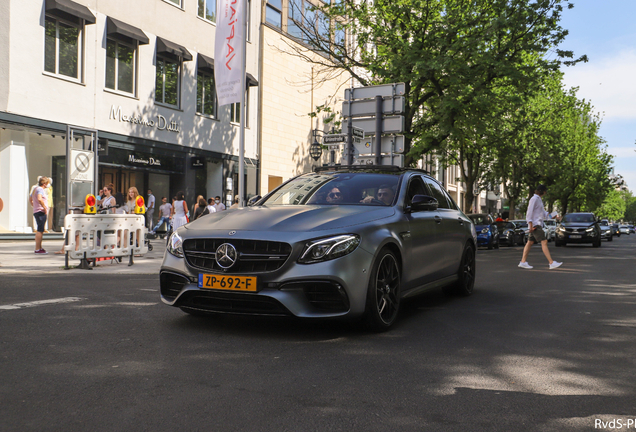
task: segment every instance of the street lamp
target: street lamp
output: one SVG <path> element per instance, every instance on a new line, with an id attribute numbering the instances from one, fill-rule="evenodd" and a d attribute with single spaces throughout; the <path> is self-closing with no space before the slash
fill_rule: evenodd
<path id="1" fill-rule="evenodd" d="M 315 129 L 313 130 L 314 142 L 310 145 L 309 152 L 309 153 L 312 158 L 317 161 L 322 155 L 322 147 L 320 143 L 318 143 L 317 138 L 317 133 L 321 131 Z"/>

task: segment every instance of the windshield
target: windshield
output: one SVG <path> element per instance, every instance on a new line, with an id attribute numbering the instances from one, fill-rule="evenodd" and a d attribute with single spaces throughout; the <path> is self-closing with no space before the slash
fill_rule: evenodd
<path id="1" fill-rule="evenodd" d="M 490 216 L 477 214 L 478 215 L 472 214 L 474 215 L 469 215 L 475 225 L 487 225 L 492 223 Z"/>
<path id="2" fill-rule="evenodd" d="M 563 217 L 563 222 L 570 223 L 591 223 L 595 222 L 595 217 L 591 214 L 568 214 Z"/>
<path id="3" fill-rule="evenodd" d="M 526 221 L 522 220 L 514 220 L 516 221 L 511 221 L 518 227 L 523 228 L 528 227 L 528 223 Z"/>
<path id="4" fill-rule="evenodd" d="M 609 222 L 607 220 L 603 220 L 600 222 L 600 226 L 609 226 Z"/>
<path id="5" fill-rule="evenodd" d="M 342 172 L 344 173 L 314 174 L 304 175 L 287 182 L 270 195 L 261 205 L 355 205 L 388 206 L 394 204 L 399 176 L 390 174 L 358 173 Z"/>

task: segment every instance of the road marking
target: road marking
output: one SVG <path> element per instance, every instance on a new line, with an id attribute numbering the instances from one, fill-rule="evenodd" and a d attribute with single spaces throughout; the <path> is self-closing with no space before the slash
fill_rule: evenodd
<path id="1" fill-rule="evenodd" d="M 77 302 L 85 299 L 82 298 L 73 297 L 62 298 L 45 300 L 36 301 L 32 302 L 20 303 L 9 305 L 0 305 L 0 310 L 12 310 L 25 308 L 45 305 L 54 304 L 61 304 L 66 303 Z"/>

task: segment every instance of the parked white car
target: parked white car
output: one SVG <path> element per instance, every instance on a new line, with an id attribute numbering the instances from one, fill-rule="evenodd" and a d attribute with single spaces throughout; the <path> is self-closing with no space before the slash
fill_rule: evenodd
<path id="1" fill-rule="evenodd" d="M 556 225 L 556 220 L 552 219 L 549 219 L 544 221 L 544 232 L 546 233 L 546 237 L 548 241 L 552 241 L 555 239 L 556 231 L 557 223 Z"/>

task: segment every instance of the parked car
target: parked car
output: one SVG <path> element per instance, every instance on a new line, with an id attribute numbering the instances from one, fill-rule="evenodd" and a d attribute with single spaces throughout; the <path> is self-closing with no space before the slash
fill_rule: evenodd
<path id="1" fill-rule="evenodd" d="M 635 229 L 634 225 L 629 225 L 629 232 L 632 233 L 636 233 L 636 229 Z"/>
<path id="2" fill-rule="evenodd" d="M 477 237 L 474 225 L 436 180 L 423 171 L 393 167 L 323 167 L 322 169 L 290 179 L 251 206 L 215 213 L 184 225 L 171 235 L 160 271 L 160 293 L 163 302 L 191 314 L 226 313 L 281 316 L 285 315 L 311 319 L 364 317 L 371 328 L 377 331 L 388 330 L 396 321 L 402 299 L 441 287 L 447 292 L 466 296 L 472 294 L 476 276 L 475 257 Z"/>
<path id="3" fill-rule="evenodd" d="M 546 239 L 547 237 L 548 241 L 552 241 L 555 239 L 556 233 L 557 221 L 553 219 L 549 219 L 544 221 L 544 230 L 546 234 Z"/>
<path id="4" fill-rule="evenodd" d="M 593 213 L 570 213 L 565 215 L 557 228 L 555 246 L 565 246 L 569 243 L 590 243 L 595 247 L 601 247 L 601 229 L 597 220 Z"/>
<path id="5" fill-rule="evenodd" d="M 601 230 L 601 239 L 605 239 L 608 241 L 612 241 L 613 239 L 612 229 L 610 224 L 608 220 L 602 220 L 599 222 L 599 226 Z"/>
<path id="6" fill-rule="evenodd" d="M 486 247 L 490 250 L 494 248 L 499 249 L 499 231 L 497 225 L 495 225 L 492 217 L 487 214 L 470 214 L 468 216 L 474 223 L 477 234 L 477 243 L 478 247 Z"/>
<path id="7" fill-rule="evenodd" d="M 523 241 L 519 244 L 525 245 L 527 243 L 529 234 L 529 226 L 526 220 L 514 220 L 510 222 L 513 222 L 517 227 L 522 229 L 524 233 Z"/>
<path id="8" fill-rule="evenodd" d="M 619 228 L 619 224 L 615 223 L 613 224 L 611 224 L 612 235 L 618 237 L 622 236 Z"/>
<path id="9" fill-rule="evenodd" d="M 499 240 L 500 244 L 504 244 L 508 246 L 513 246 L 519 244 L 524 245 L 525 232 L 523 228 L 519 227 L 513 222 L 495 222 L 495 224 L 498 228 L 499 234 Z"/>
<path id="10" fill-rule="evenodd" d="M 621 234 L 625 234 L 629 235 L 630 233 L 629 225 L 625 224 L 623 224 L 619 226 L 619 230 Z"/>

